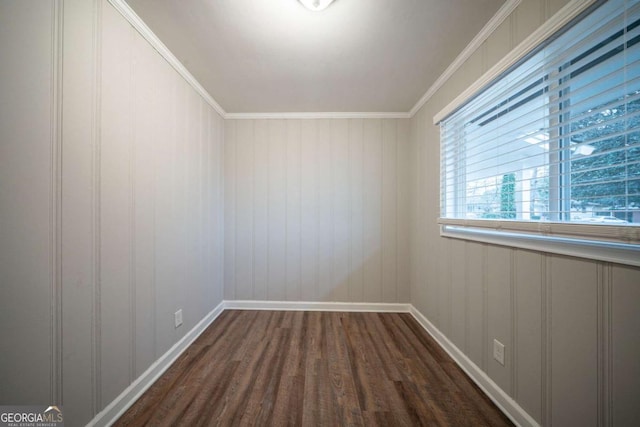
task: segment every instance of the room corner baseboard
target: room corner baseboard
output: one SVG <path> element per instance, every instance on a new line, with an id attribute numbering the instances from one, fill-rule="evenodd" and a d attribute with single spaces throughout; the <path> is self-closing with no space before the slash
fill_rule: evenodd
<path id="1" fill-rule="evenodd" d="M 460 350 L 421 313 L 412 305 L 410 305 L 410 312 L 418 322 L 438 343 L 454 360 L 460 367 L 497 406 L 499 409 L 517 425 L 522 426 L 534 426 L 539 427 L 539 425 L 522 407 L 505 392 L 483 371 Z"/>
<path id="2" fill-rule="evenodd" d="M 225 307 L 224 300 L 209 313 L 164 354 L 157 360 L 140 376 L 105 408 L 92 419 L 87 425 L 90 426 L 108 426 L 113 424 L 129 407 L 133 405 L 136 401 L 174 362 L 195 340 L 223 311 Z"/>
<path id="3" fill-rule="evenodd" d="M 330 311 L 353 312 L 410 312 L 410 304 L 396 303 L 360 303 L 338 302 L 315 302 L 293 301 L 268 301 L 246 300 L 224 300 L 224 309 L 249 310 L 273 310 L 296 311 Z"/>

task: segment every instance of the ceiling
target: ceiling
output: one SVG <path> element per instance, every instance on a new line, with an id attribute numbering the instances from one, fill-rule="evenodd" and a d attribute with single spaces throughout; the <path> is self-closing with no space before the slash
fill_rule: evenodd
<path id="1" fill-rule="evenodd" d="M 338 0 L 322 12 L 310 12 L 296 0 L 126 0 L 131 7 L 220 105 L 229 113 L 330 112 L 408 112 L 435 81 L 505 2 L 500 0 Z"/>

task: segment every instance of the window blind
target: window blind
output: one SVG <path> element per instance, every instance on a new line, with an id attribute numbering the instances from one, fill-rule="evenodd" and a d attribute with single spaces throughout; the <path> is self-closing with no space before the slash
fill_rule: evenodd
<path id="1" fill-rule="evenodd" d="M 640 0 L 610 0 L 592 11 L 494 82 L 486 89 L 441 122 L 441 214 L 442 218 L 529 221 L 576 222 L 598 225 L 627 225 L 640 223 Z"/>

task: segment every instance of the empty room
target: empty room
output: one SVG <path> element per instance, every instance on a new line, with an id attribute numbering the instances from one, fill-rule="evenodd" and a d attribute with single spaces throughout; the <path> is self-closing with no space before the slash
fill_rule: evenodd
<path id="1" fill-rule="evenodd" d="M 398 425 L 471 426 L 640 426 L 640 0 L 0 0 L 0 426 Z"/>

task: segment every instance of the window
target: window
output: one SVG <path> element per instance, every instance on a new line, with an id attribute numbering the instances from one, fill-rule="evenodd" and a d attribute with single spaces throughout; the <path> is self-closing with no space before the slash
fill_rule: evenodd
<path id="1" fill-rule="evenodd" d="M 595 9 L 538 49 L 441 122 L 441 217 L 445 219 L 501 221 L 627 226 L 640 225 L 640 0 L 609 0 Z"/>

